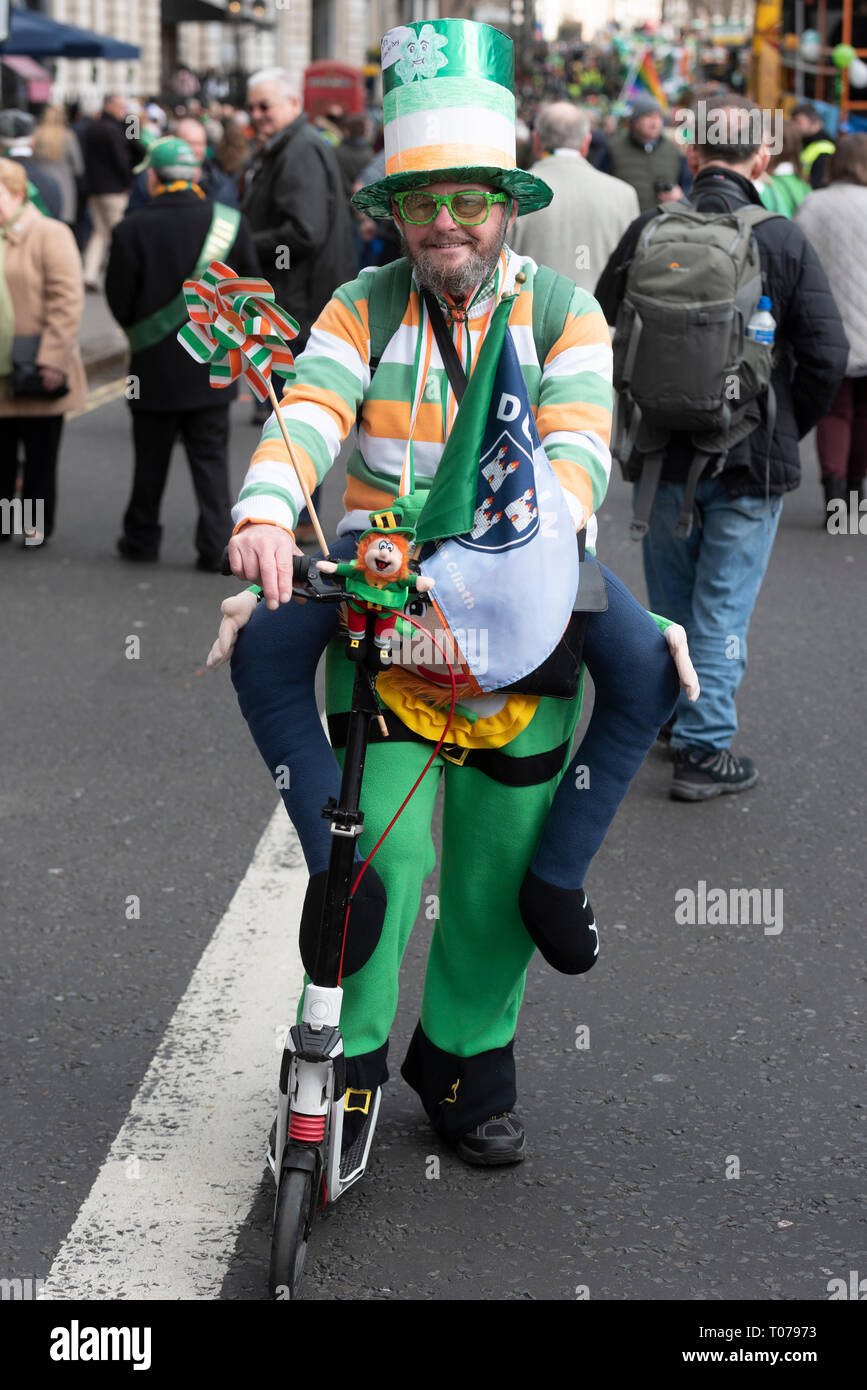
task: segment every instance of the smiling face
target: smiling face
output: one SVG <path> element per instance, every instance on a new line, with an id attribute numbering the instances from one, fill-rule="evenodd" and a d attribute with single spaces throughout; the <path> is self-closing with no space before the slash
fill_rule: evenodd
<path id="1" fill-rule="evenodd" d="M 252 124 L 260 140 L 267 141 L 290 124 L 300 114 L 301 106 L 300 100 L 287 94 L 278 82 L 269 80 L 249 86 L 247 94 L 247 104 Z"/>
<path id="2" fill-rule="evenodd" d="M 424 24 L 418 34 L 413 31 L 409 31 L 400 48 L 395 70 L 401 82 L 410 84 L 414 79 L 433 78 L 440 68 L 446 65 L 448 60 L 443 50 L 447 44 L 447 38 L 434 30 L 430 24 Z"/>
<path id="3" fill-rule="evenodd" d="M 393 204 L 396 225 L 403 238 L 405 253 L 415 267 L 419 281 L 436 293 L 446 293 L 456 298 L 463 298 L 494 269 L 508 231 L 514 226 L 516 211 L 512 204 L 492 204 L 486 222 L 475 226 L 466 226 L 455 222 L 445 205 L 441 206 L 434 220 L 426 225 L 415 225 L 401 221 L 397 204 Z M 438 182 L 424 186 L 426 193 L 445 194 L 474 189 L 496 192 L 494 186 L 477 183 Z"/>
<path id="4" fill-rule="evenodd" d="M 406 562 L 406 549 L 398 542 L 404 538 L 382 537 L 365 537 L 359 546 L 359 557 L 364 567 L 379 579 L 393 579 L 400 576 Z"/>
<path id="5" fill-rule="evenodd" d="M 423 71 L 429 65 L 431 44 L 429 38 L 421 38 L 407 43 L 405 50 L 406 57 L 413 68 Z"/>

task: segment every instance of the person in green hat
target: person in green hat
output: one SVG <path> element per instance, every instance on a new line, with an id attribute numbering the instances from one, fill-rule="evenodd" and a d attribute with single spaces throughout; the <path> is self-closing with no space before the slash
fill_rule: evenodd
<path id="1" fill-rule="evenodd" d="M 591 762 L 590 787 L 566 774 L 581 697 L 559 699 L 504 687 L 489 695 L 463 683 L 447 732 L 448 702 L 421 669 L 395 663 L 376 678 L 390 736 L 372 739 L 366 756 L 362 802 L 365 817 L 354 875 L 381 836 L 376 858 L 358 882 L 341 975 L 346 1081 L 344 1143 L 352 1142 L 383 1082 L 401 961 L 434 856 L 430 825 L 438 785 L 444 786 L 444 833 L 439 902 L 418 1025 L 400 1072 L 418 1094 L 436 1131 L 469 1164 L 488 1166 L 521 1161 L 526 1139 L 516 1106 L 514 1040 L 527 966 L 537 946 L 555 967 L 576 974 L 593 966 L 599 938 L 581 877 L 676 697 L 677 675 L 656 623 L 610 575 L 608 612 L 593 614 L 594 643 L 584 646 L 597 693 L 593 717 L 580 757 Z M 487 397 L 488 419 L 501 408 L 503 422 L 533 413 L 567 543 L 584 529 L 591 548 L 610 471 L 611 343 L 606 321 L 591 295 L 507 245 L 515 218 L 549 204 L 553 193 L 541 178 L 516 167 L 512 40 L 488 25 L 453 19 L 411 22 L 387 33 L 382 44 L 385 174 L 355 194 L 355 207 L 375 219 L 392 218 L 402 239 L 404 257 L 338 288 L 315 323 L 279 409 L 309 490 L 325 475 L 355 425 L 358 441 L 348 460 L 344 509 L 329 559 L 352 570 L 372 513 L 395 512 L 411 493 L 448 503 L 446 450 L 460 435 L 473 389 L 478 400 L 505 352 L 522 396 Z M 339 788 L 339 765 L 323 733 L 314 693 L 316 667 L 327 646 L 326 698 L 333 748 L 342 755 L 353 672 L 338 644 L 334 607 L 291 603 L 295 524 L 305 502 L 274 418 L 263 433 L 235 507 L 229 557 L 234 574 L 263 587 L 264 602 L 242 593 L 227 600 L 211 667 L 232 656 L 232 678 L 244 717 L 268 768 L 291 768 L 277 786 L 301 842 L 310 877 L 300 928 L 301 961 L 311 970 L 327 870 L 331 830 L 318 811 Z M 501 602 L 497 630 L 512 659 L 516 610 L 522 603 L 529 635 L 545 618 L 518 584 L 503 592 L 501 548 L 518 546 L 545 521 L 550 492 L 535 498 L 511 439 L 483 467 L 477 450 L 452 447 L 449 458 L 486 483 L 470 531 L 441 530 L 427 540 L 462 535 L 468 562 L 454 562 L 435 590 L 438 613 L 450 595 L 471 621 L 482 588 Z M 443 745 L 396 825 L 385 833 L 403 789 L 414 785 L 439 740 Z M 551 564 L 552 600 L 571 608 L 575 590 L 563 567 Z M 480 554 L 479 588 L 476 594 L 463 573 Z M 545 863 L 533 858 L 544 839 Z"/>
<path id="2" fill-rule="evenodd" d="M 237 209 L 207 201 L 198 183 L 199 165 L 191 146 L 174 135 L 155 140 L 139 168 L 145 170 L 150 197 L 142 207 L 120 220 L 113 230 L 105 282 L 107 304 L 128 338 L 130 349 L 128 403 L 131 414 L 135 462 L 132 490 L 117 543 L 118 554 L 127 562 L 157 562 L 163 533 L 159 515 L 175 440 L 181 436 L 188 456 L 199 512 L 194 539 L 198 569 L 218 573 L 223 549 L 231 531 L 228 467 L 229 407 L 237 388 L 216 390 L 174 337 L 187 318 L 183 281 L 197 278 L 213 260 L 228 261 L 242 275 L 258 275 L 258 264 L 251 229 Z"/>
<path id="3" fill-rule="evenodd" d="M 151 197 L 170 188 L 171 184 L 182 183 L 195 188 L 197 176 L 200 172 L 200 163 L 189 144 L 178 136 L 169 135 L 155 140 L 149 148 L 145 157 L 133 170 L 134 175 L 148 170 L 147 178 L 148 192 Z"/>

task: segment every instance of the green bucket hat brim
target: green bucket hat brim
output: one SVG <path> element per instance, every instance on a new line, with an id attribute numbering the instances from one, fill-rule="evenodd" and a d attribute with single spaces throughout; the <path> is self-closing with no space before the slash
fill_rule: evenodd
<path id="1" fill-rule="evenodd" d="M 351 200 L 355 208 L 373 219 L 384 220 L 392 218 L 392 200 L 395 193 L 410 189 L 424 187 L 437 182 L 481 183 L 491 186 L 517 200 L 518 216 L 547 207 L 553 197 L 553 191 L 543 180 L 527 171 L 488 166 L 463 166 L 436 170 L 408 171 L 390 175 L 357 191 Z"/>

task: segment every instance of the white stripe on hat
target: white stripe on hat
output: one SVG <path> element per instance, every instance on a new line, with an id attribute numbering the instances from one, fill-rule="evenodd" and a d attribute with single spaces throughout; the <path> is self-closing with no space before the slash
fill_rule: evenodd
<path id="1" fill-rule="evenodd" d="M 496 112 L 470 107 L 460 107 L 452 109 L 439 109 L 400 115 L 385 127 L 385 144 L 387 165 L 402 152 L 420 147 L 459 144 L 465 146 L 467 167 L 479 163 L 478 147 L 492 148 L 503 152 L 504 164 L 513 165 L 515 157 L 515 141 L 514 122 Z"/>

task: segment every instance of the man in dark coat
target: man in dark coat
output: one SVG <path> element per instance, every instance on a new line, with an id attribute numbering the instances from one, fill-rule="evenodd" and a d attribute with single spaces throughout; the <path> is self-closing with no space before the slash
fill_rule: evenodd
<path id="1" fill-rule="evenodd" d="M 777 408 L 770 449 L 764 421 L 729 451 L 721 475 L 701 477 L 694 495 L 701 523 L 686 540 L 674 534 L 684 500 L 686 475 L 695 453 L 688 434 L 673 432 L 665 451 L 662 475 L 642 548 L 650 608 L 685 626 L 703 694 L 695 704 L 679 701 L 670 738 L 676 756 L 672 796 L 693 801 L 750 788 L 759 777 L 752 759 L 733 756 L 728 748 L 737 730 L 735 697 L 746 668 L 746 633 L 767 566 L 782 507 L 782 496 L 801 482 L 798 442 L 827 412 L 846 370 L 848 345 L 840 316 L 818 258 L 798 225 L 782 216 L 755 226 L 765 294 L 771 299 L 776 328 L 777 360 L 771 377 Z M 769 149 L 761 140 L 761 118 L 747 98 L 726 95 L 708 102 L 707 113 L 718 112 L 708 130 L 726 121 L 728 144 L 692 144 L 687 155 L 695 178 L 689 202 L 701 213 L 717 214 L 761 203 L 753 183 L 768 165 Z M 614 325 L 642 228 L 665 209 L 653 209 L 635 220 L 625 233 L 596 286 L 596 296 L 610 324 Z"/>
<path id="2" fill-rule="evenodd" d="M 84 132 L 83 151 L 89 210 L 92 228 L 84 256 L 84 278 L 86 286 L 92 290 L 98 289 L 103 259 L 114 228 L 123 216 L 133 180 L 133 168 L 143 153 L 143 148 L 139 141 L 133 138 L 125 120 L 126 102 L 122 96 L 112 95 L 106 97 L 100 117 L 91 121 Z"/>
<path id="3" fill-rule="evenodd" d="M 216 572 L 232 529 L 227 457 L 229 424 L 228 411 L 237 387 L 211 388 L 207 368 L 192 360 L 175 336 L 188 317 L 181 292 L 184 280 L 200 274 L 213 259 L 229 264 L 241 276 L 258 276 L 259 269 L 249 225 L 237 210 L 208 202 L 197 183 L 199 168 L 190 146 L 173 136 L 155 143 L 148 156 L 149 202 L 114 229 L 106 278 L 106 295 L 111 311 L 130 339 L 131 408 L 135 457 L 134 483 L 117 549 L 125 559 L 145 561 L 157 559 L 162 534 L 159 513 L 174 443 L 179 434 L 185 445 L 200 512 L 195 537 L 198 569 Z"/>
<path id="4" fill-rule="evenodd" d="M 297 350 L 303 350 L 311 326 L 337 286 L 352 278 L 355 272 L 350 213 L 334 151 L 307 120 L 287 73 L 271 68 L 251 77 L 248 90 L 248 108 L 254 128 L 264 143 L 247 176 L 241 206 L 252 227 L 261 272 L 274 286 L 278 303 L 300 322 Z"/>

